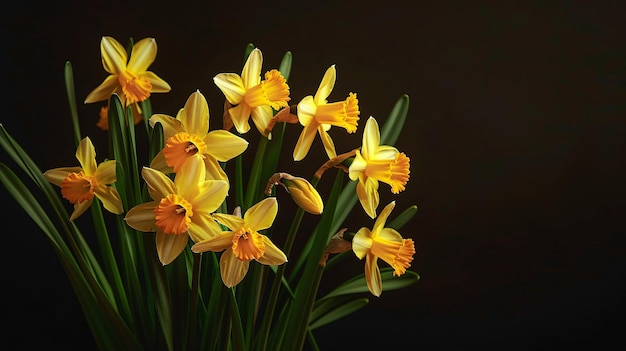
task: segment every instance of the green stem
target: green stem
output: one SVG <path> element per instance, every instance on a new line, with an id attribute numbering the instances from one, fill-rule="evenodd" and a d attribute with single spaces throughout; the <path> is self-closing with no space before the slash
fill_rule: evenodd
<path id="1" fill-rule="evenodd" d="M 192 282 L 190 300 L 188 328 L 187 349 L 190 351 L 195 349 L 196 341 L 197 320 L 197 316 L 199 288 L 199 281 L 201 266 L 201 254 L 197 253 L 193 253 L 193 259 Z"/>

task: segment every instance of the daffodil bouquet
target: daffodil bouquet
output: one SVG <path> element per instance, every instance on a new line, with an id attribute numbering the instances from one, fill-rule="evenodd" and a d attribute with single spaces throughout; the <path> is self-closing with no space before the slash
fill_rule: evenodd
<path id="1" fill-rule="evenodd" d="M 420 279 L 409 268 L 416 250 L 412 239 L 403 238 L 398 230 L 414 216 L 417 206 L 410 206 L 392 218 L 395 201 L 379 206 L 379 182 L 387 184 L 394 195 L 403 192 L 409 179 L 409 157 L 392 146 L 400 134 L 408 109 L 408 95 L 401 96 L 381 128 L 373 116 L 362 123 L 357 95 L 351 92 L 344 101 L 328 102 L 336 80 L 335 65 L 328 67 L 314 95 L 303 96 L 295 105 L 287 82 L 293 58 L 287 51 L 278 67 L 262 74 L 262 51 L 249 43 L 241 73 L 219 73 L 212 80 L 224 96 L 223 129 L 209 130 L 209 105 L 200 90 L 193 92 L 174 115 L 152 113 L 151 94 L 170 92 L 170 84 L 149 69 L 157 55 L 156 39 L 130 40 L 126 47 L 107 35 L 100 42 L 103 67 L 109 75 L 85 98 L 84 103 L 103 103 L 98 126 L 107 131 L 108 150 L 98 150 L 80 130 L 71 62 L 65 62 L 65 79 L 76 148 L 76 155 L 67 155 L 67 166 L 41 171 L 5 128 L 0 125 L 0 142 L 4 150 L 29 179 L 28 186 L 7 164 L 0 164 L 0 177 L 3 185 L 46 235 L 71 282 L 97 345 L 103 350 L 286 350 L 317 349 L 314 330 L 367 306 L 369 294 L 379 297 L 383 291 L 407 287 Z M 316 161 L 320 169 L 308 176 L 278 167 L 286 130 L 303 127 L 291 156 L 294 165 L 305 160 L 318 133 L 327 157 Z M 330 274 L 338 262 L 365 258 L 364 273 L 342 282 L 322 296 L 317 295 L 323 274 Z M 338 154 L 328 130 L 333 126 L 354 134 L 362 124 L 362 144 Z M 352 211 L 364 211 L 373 221 L 357 229 L 341 226 Z M 316 190 L 323 174 L 332 173 L 330 190 L 325 198 Z M 250 119 L 260 136 L 253 148 L 243 136 L 250 132 Z M 94 228 L 79 228 L 76 219 L 89 211 Z M 148 148 L 138 148 L 136 135 L 145 132 Z M 300 226 L 304 216 L 316 216 L 315 226 Z M 288 208 L 296 203 L 295 215 L 281 216 L 281 207 Z M 243 163 L 245 152 L 255 152 L 252 165 Z M 276 221 L 291 223 L 279 231 Z M 379 269 L 380 259 L 387 264 Z"/>

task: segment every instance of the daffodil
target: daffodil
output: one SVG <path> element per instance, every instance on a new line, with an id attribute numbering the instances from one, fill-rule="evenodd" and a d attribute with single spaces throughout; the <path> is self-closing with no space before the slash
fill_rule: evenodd
<path id="1" fill-rule="evenodd" d="M 212 213 L 217 210 L 227 196 L 229 185 L 225 180 L 206 180 L 204 163 L 199 155 L 195 155 L 184 162 L 173 181 L 165 174 L 159 171 L 145 166 L 142 171 L 142 176 L 146 183 L 152 201 L 137 205 L 128 211 L 125 220 L 130 227 L 143 232 L 156 232 L 156 246 L 159 259 L 164 266 L 170 263 L 186 248 L 189 239 L 198 242 L 219 234 L 221 230 L 219 226 L 212 218 Z"/>
<path id="2" fill-rule="evenodd" d="M 124 106 L 128 106 L 148 99 L 151 93 L 162 93 L 171 91 L 169 84 L 147 68 L 154 62 L 158 50 L 155 38 L 146 38 L 136 42 L 133 46 L 129 57 L 125 48 L 114 38 L 107 36 L 103 36 L 100 44 L 103 67 L 109 74 L 101 84 L 88 94 L 84 103 L 90 103 L 108 100 L 114 94 L 118 95 Z"/>
<path id="3" fill-rule="evenodd" d="M 395 201 L 386 206 L 377 218 L 371 231 L 365 227 L 361 228 L 354 236 L 352 240 L 352 250 L 359 259 L 366 258 L 365 267 L 365 278 L 370 292 L 377 297 L 381 295 L 382 291 L 382 281 L 378 264 L 378 259 L 380 258 L 394 268 L 393 276 L 399 276 L 404 274 L 412 261 L 415 253 L 415 246 L 412 239 L 403 239 L 401 235 L 395 229 L 384 227 L 388 217 L 395 206 Z"/>
<path id="4" fill-rule="evenodd" d="M 206 175 L 208 179 L 217 179 L 228 180 L 227 175 L 218 162 L 225 162 L 239 155 L 247 149 L 248 143 L 245 139 L 237 136 L 226 130 L 219 130 L 209 131 L 209 110 L 207 102 L 203 94 L 197 91 L 190 95 L 183 108 L 179 110 L 176 118 L 162 114 L 153 114 L 149 121 L 152 128 L 157 122 L 162 124 L 165 141 L 165 146 L 155 157 L 151 163 L 150 167 L 160 170 L 166 173 L 177 172 L 187 159 L 197 154 L 202 156 L 206 169 Z"/>
<path id="5" fill-rule="evenodd" d="M 287 106 L 290 99 L 288 86 L 286 80 L 278 70 L 269 70 L 261 81 L 262 52 L 256 47 L 250 53 L 240 75 L 233 73 L 220 73 L 213 78 L 214 82 L 223 93 L 230 104 L 235 106 L 228 109 L 228 111 L 236 129 L 240 134 L 246 133 L 250 130 L 249 120 L 250 116 L 261 134 L 267 137 L 265 130 L 273 116 L 273 111 Z"/>
<path id="6" fill-rule="evenodd" d="M 259 233 L 261 230 L 269 228 L 272 224 L 277 214 L 278 204 L 275 197 L 269 197 L 259 202 L 247 210 L 242 218 L 236 215 L 217 213 L 213 215 L 215 219 L 230 229 L 215 237 L 197 243 L 192 246 L 192 251 L 198 253 L 209 251 L 219 252 L 223 251 L 220 260 L 220 268 L 222 280 L 227 287 L 232 287 L 238 284 L 245 276 L 248 270 L 250 261 L 254 259 L 261 264 L 270 265 L 279 265 L 287 262 L 286 255 L 278 248 L 272 242 L 268 237 Z"/>
<path id="7" fill-rule="evenodd" d="M 57 168 L 46 171 L 44 175 L 49 182 L 60 187 L 62 196 L 74 205 L 74 210 L 70 218 L 72 221 L 84 213 L 92 203 L 95 195 L 102 202 L 105 209 L 112 213 L 117 214 L 123 213 L 123 208 L 120 196 L 115 188 L 110 185 L 116 182 L 116 160 L 110 160 L 97 164 L 95 149 L 89 137 L 85 137 L 80 141 L 75 155 L 80 164 L 80 167 L 71 167 Z"/>
<path id="8" fill-rule="evenodd" d="M 358 180 L 356 191 L 361 204 L 367 214 L 372 218 L 376 218 L 376 210 L 379 204 L 378 183 L 380 181 L 390 185 L 392 193 L 397 194 L 404 190 L 409 178 L 410 168 L 410 160 L 405 154 L 398 151 L 395 147 L 383 145 L 380 145 L 380 133 L 377 121 L 371 116 L 366 123 L 364 130 L 361 150 L 356 151 L 355 157 L 349 168 L 349 176 L 352 181 Z"/>
<path id="9" fill-rule="evenodd" d="M 293 157 L 295 161 L 300 161 L 307 155 L 317 132 L 319 134 L 329 159 L 337 157 L 334 144 L 328 132 L 332 125 L 344 128 L 349 133 L 353 133 L 356 131 L 360 113 L 356 94 L 350 93 L 346 100 L 332 103 L 328 103 L 327 99 L 335 85 L 336 77 L 336 71 L 334 64 L 327 69 L 314 97 L 310 95 L 303 98 L 297 106 L 297 114 L 300 124 L 304 127 L 294 148 Z"/>

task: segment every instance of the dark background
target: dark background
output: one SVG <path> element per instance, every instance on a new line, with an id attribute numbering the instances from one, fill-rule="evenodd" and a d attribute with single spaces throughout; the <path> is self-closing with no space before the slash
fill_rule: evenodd
<path id="1" fill-rule="evenodd" d="M 239 2 L 139 2 L 84 1 L 76 4 L 23 1 L 4 13 L 4 102 L 0 121 L 43 170 L 75 163 L 63 77 L 63 64 L 72 61 L 79 102 L 104 79 L 99 50 L 100 37 L 109 34 L 124 44 L 128 38 L 156 37 L 159 52 L 151 69 L 173 86 L 170 93 L 152 95 L 154 111 L 173 115 L 197 88 L 208 98 L 213 127 L 220 120 L 223 96 L 210 79 L 219 72 L 241 72 L 244 47 L 250 42 L 263 50 L 263 70 L 277 67 L 286 50 L 294 54 L 290 82 L 292 102 L 314 93 L 325 70 L 333 63 L 337 68 L 337 83 L 329 100 L 342 100 L 351 91 L 359 93 L 362 122 L 371 114 L 382 123 L 401 94 L 411 97 L 407 124 L 396 146 L 411 158 L 411 177 L 405 192 L 392 197 L 386 184 L 381 185 L 381 208 L 393 198 L 398 202 L 395 214 L 414 203 L 420 207 L 417 216 L 400 232 L 416 241 L 417 253 L 411 269 L 423 278 L 410 288 L 385 292 L 366 308 L 345 319 L 315 332 L 322 349 L 373 349 L 376 344 L 427 350 L 478 346 L 489 349 L 548 349 L 583 345 L 603 350 L 624 348 L 623 334 L 626 257 L 624 231 L 624 136 L 626 97 L 626 51 L 624 9 L 618 1 L 436 2 L 387 1 L 374 3 L 310 1 L 305 5 L 268 1 L 250 5 Z M 2 188 L 3 268 L 2 308 L 5 322 L 1 341 L 15 349 L 28 349 L 40 345 L 70 349 L 93 349 L 94 345 L 63 269 L 44 236 Z M 100 104 L 79 105 L 83 134 L 93 136 L 100 158 L 105 156 L 104 134 L 95 127 Z M 305 162 L 323 153 L 319 137 L 303 163 L 285 162 L 285 171 L 305 175 L 319 165 Z M 363 122 L 355 135 L 348 135 L 336 128 L 331 131 L 340 152 L 360 144 Z M 354 230 L 373 223 L 357 214 L 348 225 Z M 363 262 L 355 260 L 344 269 L 362 271 Z M 327 272 L 328 285 L 342 275 Z M 292 144 L 301 129 L 294 127 Z"/>

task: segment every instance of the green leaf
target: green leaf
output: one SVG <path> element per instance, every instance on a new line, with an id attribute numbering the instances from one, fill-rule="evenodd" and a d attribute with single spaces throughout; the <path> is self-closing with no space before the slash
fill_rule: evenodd
<path id="1" fill-rule="evenodd" d="M 292 63 L 292 53 L 288 50 L 283 57 L 279 67 L 279 70 L 285 79 L 288 80 L 290 74 Z"/>
<path id="2" fill-rule="evenodd" d="M 64 74 L 66 90 L 70 112 L 74 135 L 76 148 L 79 145 L 81 138 L 76 101 L 75 92 L 73 73 L 71 62 L 67 61 L 64 68 Z"/>
<path id="3" fill-rule="evenodd" d="M 420 278 L 418 274 L 412 271 L 407 270 L 402 276 L 394 277 L 393 274 L 394 269 L 390 267 L 385 267 L 381 269 L 382 287 L 383 292 L 388 291 L 395 290 L 409 286 L 417 282 Z M 329 298 L 342 295 L 362 293 L 369 292 L 364 273 L 361 274 L 356 276 L 345 282 L 317 301 L 322 301 Z"/>
<path id="4" fill-rule="evenodd" d="M 387 223 L 386 227 L 392 228 L 398 230 L 403 226 L 410 220 L 411 220 L 416 213 L 418 208 L 416 205 L 412 205 L 414 206 L 411 206 L 406 209 L 392 220 Z"/>
<path id="5" fill-rule="evenodd" d="M 381 129 L 381 137 L 380 139 L 381 145 L 387 145 L 394 146 L 400 134 L 403 130 L 404 125 L 408 111 L 409 105 L 409 96 L 404 93 L 397 101 L 384 123 Z"/>
<path id="6" fill-rule="evenodd" d="M 344 317 L 366 306 L 369 302 L 369 298 L 355 298 L 352 296 L 335 296 L 316 303 L 309 320 L 309 329 L 312 330 L 328 324 Z"/>

